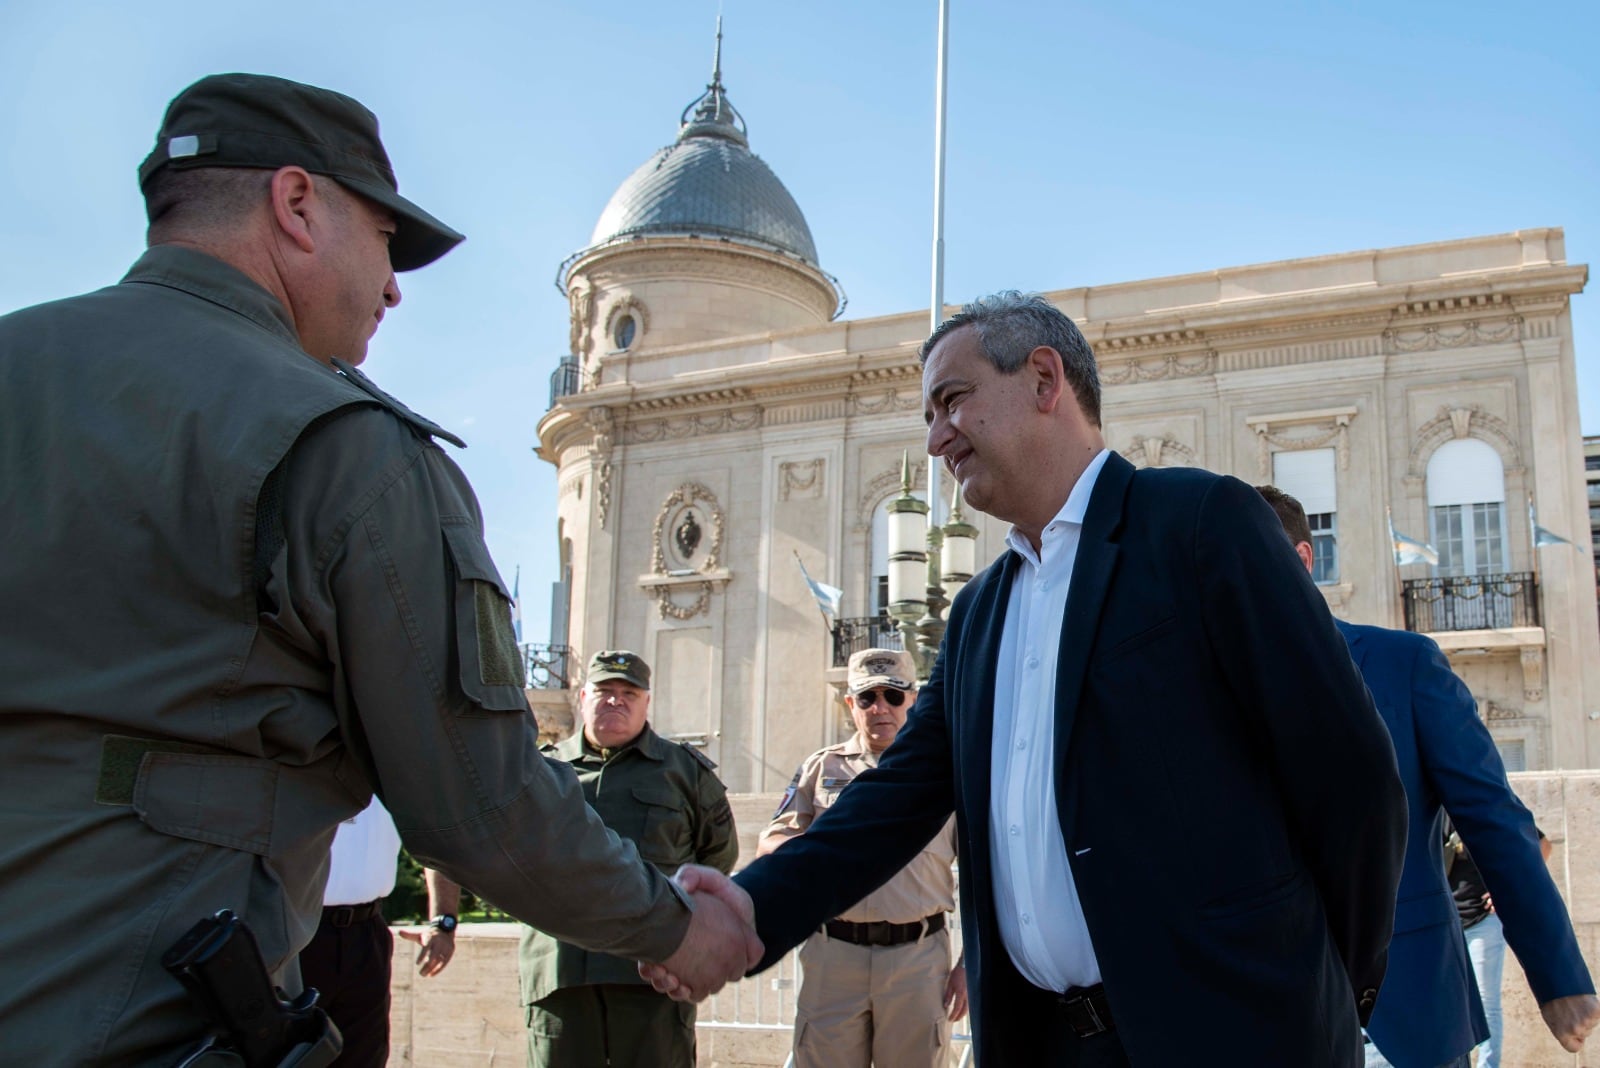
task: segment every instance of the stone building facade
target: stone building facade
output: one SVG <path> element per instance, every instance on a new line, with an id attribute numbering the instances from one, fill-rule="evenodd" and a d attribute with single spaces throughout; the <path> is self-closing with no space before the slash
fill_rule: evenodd
<path id="1" fill-rule="evenodd" d="M 538 429 L 539 455 L 559 469 L 558 537 L 564 566 L 552 632 L 578 665 L 597 648 L 632 647 L 656 667 L 656 728 L 705 746 L 733 791 L 780 790 L 803 756 L 847 732 L 833 699 L 842 645 L 882 607 L 882 504 L 900 491 L 902 456 L 909 452 L 919 484 L 926 461 L 916 349 L 927 332 L 927 312 L 841 321 L 839 285 L 821 267 L 803 215 L 775 175 L 757 158 L 718 75 L 683 115 L 679 137 L 622 183 L 586 247 L 562 267 L 572 313 L 569 346 Z M 1587 505 L 1569 301 L 1587 282 L 1587 267 L 1567 263 L 1559 228 L 1396 247 L 1046 293 L 1083 328 L 1101 363 L 1107 443 L 1139 466 L 1197 465 L 1259 483 L 1273 480 L 1305 499 L 1316 526 L 1318 582 L 1336 614 L 1355 621 L 1423 630 L 1440 642 L 1469 686 L 1512 769 L 1581 768 L 1600 764 L 1600 636 L 1590 557 L 1565 546 L 1534 548 L 1533 523 L 1583 544 Z M 821 616 L 795 558 L 817 579 L 843 589 L 842 625 Z M 1005 525 L 978 515 L 979 566 L 1003 552 Z M 1395 564 L 1394 533 L 1436 549 L 1440 563 Z M 996 288 L 1029 281 L 996 277 Z"/>

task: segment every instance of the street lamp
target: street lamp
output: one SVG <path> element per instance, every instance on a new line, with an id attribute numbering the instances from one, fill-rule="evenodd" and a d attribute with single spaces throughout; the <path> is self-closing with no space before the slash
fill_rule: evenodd
<path id="1" fill-rule="evenodd" d="M 946 628 L 942 613 L 975 572 L 977 528 L 964 519 L 959 485 L 953 491 L 950 519 L 942 528 L 930 522 L 929 505 L 912 496 L 909 452 L 903 456 L 901 494 L 888 503 L 889 614 L 899 625 L 905 649 L 914 654 L 920 679 L 927 680 Z"/>

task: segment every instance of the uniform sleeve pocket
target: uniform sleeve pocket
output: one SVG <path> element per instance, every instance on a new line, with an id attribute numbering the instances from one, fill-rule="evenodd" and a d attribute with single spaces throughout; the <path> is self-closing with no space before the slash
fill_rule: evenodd
<path id="1" fill-rule="evenodd" d="M 527 711 L 521 660 L 512 624 L 510 597 L 477 530 L 468 523 L 445 524 L 443 531 L 456 572 L 454 600 L 459 675 L 462 691 L 470 700 L 488 711 Z"/>

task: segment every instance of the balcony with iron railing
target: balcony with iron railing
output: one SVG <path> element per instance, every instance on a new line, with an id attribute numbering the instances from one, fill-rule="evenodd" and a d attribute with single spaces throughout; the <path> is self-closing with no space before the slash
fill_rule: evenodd
<path id="1" fill-rule="evenodd" d="M 1537 583 L 1532 572 L 1457 576 L 1442 576 L 1402 581 L 1402 593 L 1406 629 L 1424 634 L 1475 630 L 1498 630 L 1540 626 Z"/>
<path id="2" fill-rule="evenodd" d="M 571 675 L 571 647 L 564 644 L 542 643 L 530 643 L 519 647 L 522 654 L 526 688 L 537 690 L 564 690 L 570 688 Z"/>
<path id="3" fill-rule="evenodd" d="M 581 388 L 581 369 L 575 357 L 568 355 L 562 357 L 557 367 L 552 373 L 550 379 L 550 407 L 554 407 L 560 399 L 578 393 Z"/>
<path id="4" fill-rule="evenodd" d="M 872 617 L 837 618 L 832 627 L 833 663 L 834 668 L 846 668 L 850 657 L 853 653 L 872 648 L 904 649 L 902 636 L 897 624 L 887 615 Z"/>

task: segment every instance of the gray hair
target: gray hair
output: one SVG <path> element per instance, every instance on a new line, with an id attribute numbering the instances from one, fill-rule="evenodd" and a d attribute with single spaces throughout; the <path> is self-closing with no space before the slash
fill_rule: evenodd
<path id="1" fill-rule="evenodd" d="M 1009 290 L 976 299 L 939 325 L 919 349 L 919 361 L 924 364 L 937 344 L 953 331 L 969 326 L 975 328 L 984 357 L 1004 375 L 1018 372 L 1034 349 L 1045 345 L 1061 355 L 1066 379 L 1083 413 L 1094 427 L 1100 426 L 1101 388 L 1093 351 L 1073 321 L 1041 295 Z"/>

